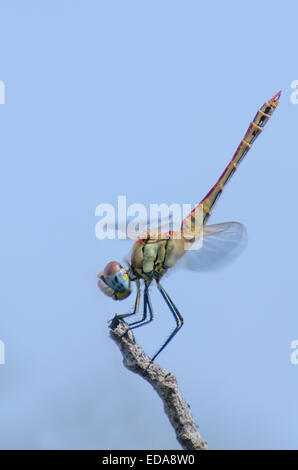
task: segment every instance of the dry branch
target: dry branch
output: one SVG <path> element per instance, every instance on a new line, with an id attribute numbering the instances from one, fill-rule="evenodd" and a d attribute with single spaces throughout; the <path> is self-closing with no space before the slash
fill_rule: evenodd
<path id="1" fill-rule="evenodd" d="M 138 374 L 151 384 L 162 400 L 164 405 L 164 409 L 175 431 L 177 439 L 181 445 L 183 449 L 192 450 L 207 450 L 207 444 L 202 438 L 190 412 L 190 407 L 182 395 L 179 389 L 176 377 L 155 363 L 150 363 L 150 359 L 145 353 L 136 341 L 132 332 L 129 328 L 127 323 L 115 315 L 110 325 L 112 338 L 120 348 L 123 356 L 123 362 L 126 368 Z"/>

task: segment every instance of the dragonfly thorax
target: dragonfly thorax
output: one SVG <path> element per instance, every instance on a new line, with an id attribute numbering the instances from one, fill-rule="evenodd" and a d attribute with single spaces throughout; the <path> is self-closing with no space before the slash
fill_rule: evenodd
<path id="1" fill-rule="evenodd" d="M 133 247 L 131 259 L 131 271 L 134 276 L 138 278 L 142 278 L 146 281 L 150 281 L 154 279 L 159 281 L 169 268 L 173 267 L 176 262 L 182 255 L 184 251 L 184 240 L 180 239 L 164 238 L 165 239 L 147 237 L 149 238 L 137 240 Z"/>

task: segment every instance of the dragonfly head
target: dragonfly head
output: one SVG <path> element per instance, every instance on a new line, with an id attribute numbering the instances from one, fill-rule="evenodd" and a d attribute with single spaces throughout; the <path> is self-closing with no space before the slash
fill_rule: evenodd
<path id="1" fill-rule="evenodd" d="M 107 264 L 103 272 L 98 273 L 98 286 L 107 296 L 111 297 L 115 300 L 120 300 L 124 299 L 129 296 L 131 292 L 130 285 L 130 279 L 126 270 L 117 262 L 114 261 Z"/>

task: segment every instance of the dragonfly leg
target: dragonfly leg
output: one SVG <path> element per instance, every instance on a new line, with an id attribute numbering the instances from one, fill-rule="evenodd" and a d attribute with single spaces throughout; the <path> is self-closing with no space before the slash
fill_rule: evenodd
<path id="1" fill-rule="evenodd" d="M 117 315 L 119 319 L 120 318 L 123 319 L 136 314 L 138 313 L 140 300 L 140 283 L 139 279 L 136 280 L 137 288 L 137 292 L 134 309 L 133 312 L 128 313 L 124 314 Z"/>
<path id="2" fill-rule="evenodd" d="M 177 333 L 182 326 L 184 322 L 183 318 L 179 312 L 177 308 L 172 301 L 162 286 L 161 286 L 158 281 L 157 284 L 158 288 L 162 295 L 170 310 L 173 315 L 176 322 L 176 327 L 169 337 L 167 339 L 160 349 L 155 354 L 151 360 L 150 363 L 152 363 L 160 353 L 169 343 L 172 339 Z"/>
<path id="3" fill-rule="evenodd" d="M 146 324 L 150 323 L 154 318 L 153 312 L 150 299 L 147 285 L 145 285 L 144 294 L 144 300 L 143 315 L 141 319 L 130 324 L 129 323 L 130 329 L 132 329 L 137 328 Z M 149 314 L 149 320 L 147 320 L 147 308 L 148 306 Z"/>

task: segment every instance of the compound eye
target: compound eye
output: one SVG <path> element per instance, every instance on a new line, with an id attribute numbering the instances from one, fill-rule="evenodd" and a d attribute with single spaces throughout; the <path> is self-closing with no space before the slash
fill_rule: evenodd
<path id="1" fill-rule="evenodd" d="M 104 277 L 102 272 L 98 274 L 99 281 L 98 279 L 98 286 L 102 292 L 106 295 L 110 297 L 113 297 L 115 292 L 104 280 Z"/>
<path id="2" fill-rule="evenodd" d="M 108 263 L 104 269 L 104 277 L 107 281 L 113 278 L 119 273 L 121 269 L 121 265 L 117 262 L 113 261 L 113 262 Z"/>
<path id="3" fill-rule="evenodd" d="M 117 262 L 114 261 L 107 264 L 103 272 L 98 275 L 99 279 L 98 284 L 99 288 L 107 295 L 112 297 L 117 300 L 125 299 L 130 293 L 130 280 L 128 274 L 124 268 Z"/>

